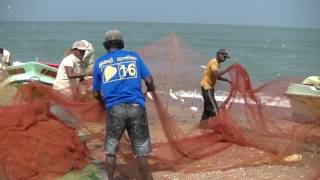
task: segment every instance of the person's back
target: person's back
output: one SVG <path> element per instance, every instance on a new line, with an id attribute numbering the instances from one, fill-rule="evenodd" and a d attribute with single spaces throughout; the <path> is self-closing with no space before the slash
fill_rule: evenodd
<path id="1" fill-rule="evenodd" d="M 144 102 L 144 96 L 141 90 L 141 80 L 145 78 L 150 74 L 144 63 L 138 55 L 138 54 L 134 52 L 130 52 L 123 50 L 119 50 L 110 52 L 99 58 L 96 61 L 97 68 L 104 68 L 104 74 L 100 74 L 99 76 L 102 76 L 103 82 L 102 84 L 96 84 L 93 86 L 101 86 L 103 94 L 103 98 L 107 103 L 107 109 L 109 109 L 113 106 L 120 103 L 137 103 L 143 107 L 145 107 Z"/>
<path id="2" fill-rule="evenodd" d="M 147 113 L 146 112 L 144 98 L 141 87 L 141 80 L 143 79 L 147 87 L 147 91 L 154 91 L 153 79 L 147 67 L 137 53 L 123 50 L 124 44 L 122 33 L 117 30 L 111 30 L 106 33 L 104 45 L 105 48 L 108 52 L 104 55 L 96 60 L 93 73 L 93 92 L 95 97 L 101 101 L 105 108 L 108 116 L 107 120 L 106 139 L 105 143 L 106 161 L 109 180 L 113 180 L 116 163 L 116 156 L 121 138 L 125 130 L 126 130 L 129 136 L 133 152 L 137 159 L 141 175 L 141 179 L 153 179 L 148 169 L 147 157 L 151 151 L 151 143 L 148 125 Z"/>
<path id="3" fill-rule="evenodd" d="M 217 78 L 214 74 L 214 71 L 218 69 L 220 69 L 220 65 L 216 58 L 212 58 L 208 63 L 206 67 L 202 81 L 200 83 L 202 87 L 206 90 L 213 89 L 216 83 Z"/>

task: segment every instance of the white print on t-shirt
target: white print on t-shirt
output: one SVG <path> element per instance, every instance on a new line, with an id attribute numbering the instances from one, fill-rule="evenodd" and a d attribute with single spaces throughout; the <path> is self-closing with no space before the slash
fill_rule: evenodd
<path id="1" fill-rule="evenodd" d="M 113 63 L 113 58 L 112 57 L 99 63 L 99 68 L 100 68 L 105 65 L 108 64 Z"/>
<path id="2" fill-rule="evenodd" d="M 137 57 L 128 55 L 123 57 L 118 57 L 117 60 L 119 62 L 127 60 L 137 60 Z"/>
<path id="3" fill-rule="evenodd" d="M 103 83 L 108 83 L 114 81 L 124 80 L 127 79 L 137 78 L 137 71 L 136 62 L 134 61 L 127 61 L 125 62 L 112 64 L 107 66 L 103 69 L 104 78 L 103 79 Z"/>

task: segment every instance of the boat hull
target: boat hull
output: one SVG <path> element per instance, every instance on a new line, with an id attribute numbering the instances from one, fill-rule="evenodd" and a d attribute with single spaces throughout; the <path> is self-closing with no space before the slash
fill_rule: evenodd
<path id="1" fill-rule="evenodd" d="M 294 119 L 299 121 L 306 122 L 313 122 L 315 121 L 320 122 L 320 90 L 317 90 L 315 87 L 306 85 L 298 84 L 290 84 L 288 88 L 286 95 L 289 99 L 291 108 L 292 115 Z"/>
<path id="2" fill-rule="evenodd" d="M 11 66 L 6 68 L 6 70 L 8 74 L 8 81 L 11 83 L 15 83 L 33 81 L 38 81 L 42 83 L 49 84 L 53 84 L 54 81 L 57 73 L 57 69 L 49 66 L 48 65 L 36 62 L 27 62 L 25 63 L 21 63 L 17 65 Z"/>

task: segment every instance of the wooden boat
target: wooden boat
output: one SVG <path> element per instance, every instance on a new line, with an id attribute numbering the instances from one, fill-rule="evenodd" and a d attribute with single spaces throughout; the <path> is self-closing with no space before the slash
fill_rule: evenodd
<path id="1" fill-rule="evenodd" d="M 8 81 L 11 83 L 17 83 L 33 81 L 38 81 L 42 83 L 48 84 L 52 85 L 55 78 L 57 74 L 57 68 L 55 68 L 45 64 L 36 62 L 27 62 L 25 63 L 19 63 L 15 64 L 12 66 L 7 67 L 6 70 L 8 74 Z"/>
<path id="2" fill-rule="evenodd" d="M 287 90 L 286 95 L 289 99 L 291 107 L 293 118 L 299 121 L 306 122 L 312 122 L 316 121 L 320 122 L 320 90 L 315 88 L 314 86 L 299 84 L 290 84 Z"/>

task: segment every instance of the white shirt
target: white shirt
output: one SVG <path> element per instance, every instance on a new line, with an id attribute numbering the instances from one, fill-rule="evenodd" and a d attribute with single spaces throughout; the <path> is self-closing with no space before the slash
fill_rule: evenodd
<path id="1" fill-rule="evenodd" d="M 87 48 L 88 48 L 85 52 L 85 54 L 83 58 L 84 64 L 85 62 L 85 67 L 87 71 L 87 72 L 91 72 L 93 71 L 94 61 L 94 49 L 91 43 L 86 40 L 80 40 L 86 43 L 87 44 Z"/>
<path id="2" fill-rule="evenodd" d="M 79 78 L 68 78 L 65 67 L 67 66 L 73 68 L 73 72 L 77 73 L 81 73 L 81 63 L 80 65 L 81 60 L 77 58 L 74 54 L 70 54 L 63 59 L 58 68 L 57 75 L 55 80 L 53 84 L 53 89 L 59 90 L 61 92 L 66 95 L 70 97 L 72 96 L 72 89 L 76 88 L 78 84 L 79 80 Z"/>
<path id="3" fill-rule="evenodd" d="M 9 64 L 10 62 L 10 52 L 7 50 L 3 49 L 3 54 L 0 54 L 2 62 L 1 60 L 1 64 L 2 63 L 0 66 L 2 67 L 3 66 L 7 66 L 6 63 Z"/>

